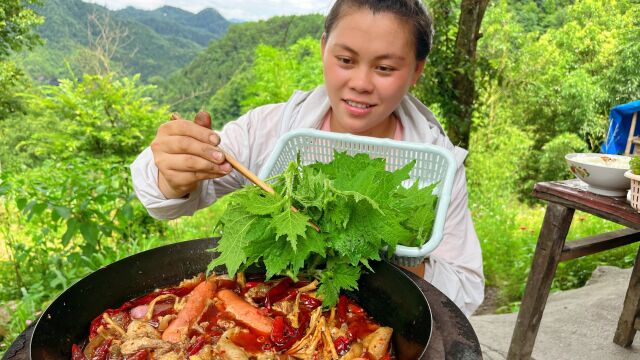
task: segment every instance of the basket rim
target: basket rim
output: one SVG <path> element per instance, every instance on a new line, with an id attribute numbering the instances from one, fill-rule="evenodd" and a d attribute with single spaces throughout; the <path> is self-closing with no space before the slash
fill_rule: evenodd
<path id="1" fill-rule="evenodd" d="M 640 181 L 640 175 L 634 174 L 631 170 L 627 170 L 624 174 L 624 176 L 632 180 Z"/>

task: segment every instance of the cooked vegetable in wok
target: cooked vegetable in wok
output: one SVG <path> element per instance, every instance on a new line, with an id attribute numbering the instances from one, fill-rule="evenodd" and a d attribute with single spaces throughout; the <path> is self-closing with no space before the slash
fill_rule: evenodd
<path id="1" fill-rule="evenodd" d="M 255 279 L 245 280 L 242 272 L 236 279 L 213 275 L 208 278 L 201 274 L 172 288 L 164 288 L 126 302 L 116 309 L 108 309 L 92 321 L 88 340 L 83 347 L 73 344 L 72 360 L 104 359 L 141 360 L 145 359 L 234 360 L 250 359 L 267 360 L 288 360 L 301 359 L 318 360 L 391 359 L 389 349 L 392 329 L 375 323 L 357 303 L 341 294 L 336 307 L 324 310 L 317 296 L 317 282 L 294 282 L 288 277 L 273 280 Z"/>

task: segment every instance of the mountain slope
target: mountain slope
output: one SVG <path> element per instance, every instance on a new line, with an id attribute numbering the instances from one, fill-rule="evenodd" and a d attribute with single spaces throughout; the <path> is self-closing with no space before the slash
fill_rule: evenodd
<path id="1" fill-rule="evenodd" d="M 231 25 L 222 37 L 211 42 L 206 50 L 198 55 L 192 62 L 172 75 L 166 80 L 159 83 L 159 92 L 164 95 L 164 102 L 170 105 L 174 110 L 186 113 L 197 111 L 206 107 L 212 95 L 229 81 L 236 71 L 240 71 L 242 67 L 252 63 L 255 47 L 259 44 L 266 44 L 271 46 L 283 48 L 291 45 L 301 38 L 307 36 L 315 37 L 319 42 L 323 29 L 324 16 L 320 15 L 306 15 L 302 16 L 280 16 L 256 22 L 249 22 Z"/>
<path id="2" fill-rule="evenodd" d="M 137 9 L 130 7 L 120 10 L 115 13 L 119 18 L 144 24 L 158 34 L 170 36 L 176 36 L 190 40 L 204 47 L 206 47 L 210 40 L 219 37 L 219 35 L 225 32 L 229 24 L 218 12 L 213 9 L 206 9 L 196 14 L 191 13 L 171 6 L 166 6 L 152 11 L 146 11 Z"/>
<path id="3" fill-rule="evenodd" d="M 99 5 L 85 3 L 80 0 L 49 0 L 37 11 L 47 19 L 38 31 L 46 43 L 28 55 L 23 61 L 28 73 L 38 80 L 46 82 L 55 82 L 57 78 L 69 76 L 66 61 L 74 72 L 92 72 L 104 57 L 97 48 L 104 50 L 117 45 L 117 50 L 110 58 L 110 69 L 127 75 L 141 73 L 143 80 L 154 76 L 168 74 L 189 63 L 206 45 L 209 41 L 218 37 L 225 32 L 230 23 L 214 10 L 210 9 L 194 14 L 171 7 L 165 7 L 151 11 L 146 11 L 129 8 L 118 11 L 111 11 Z M 103 47 L 96 47 L 95 44 L 110 37 L 111 41 L 103 42 Z M 100 27 L 108 30 L 100 32 Z"/>

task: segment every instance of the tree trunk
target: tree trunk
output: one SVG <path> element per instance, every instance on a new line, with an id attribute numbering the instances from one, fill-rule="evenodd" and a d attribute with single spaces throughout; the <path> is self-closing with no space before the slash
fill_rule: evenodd
<path id="1" fill-rule="evenodd" d="M 477 43 L 480 37 L 480 26 L 489 0 L 462 0 L 460 16 L 453 63 L 456 73 L 453 83 L 455 113 L 451 115 L 455 122 L 455 126 L 451 127 L 449 131 L 449 136 L 454 145 L 468 149 L 471 129 L 472 114 L 475 97 L 475 87 L 474 80 L 476 65 L 476 53 Z"/>

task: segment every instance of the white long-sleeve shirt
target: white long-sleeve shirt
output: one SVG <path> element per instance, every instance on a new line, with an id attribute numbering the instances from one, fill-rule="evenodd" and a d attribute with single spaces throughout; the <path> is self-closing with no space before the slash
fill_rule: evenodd
<path id="1" fill-rule="evenodd" d="M 458 164 L 445 224 L 443 238 L 440 244 L 425 261 L 425 279 L 449 297 L 469 317 L 481 303 L 484 296 L 484 281 L 481 250 L 468 207 L 465 170 L 463 164 L 467 152 L 451 143 L 431 112 L 421 103 L 410 95 L 406 95 L 395 112 L 404 128 L 403 136 L 405 141 L 428 143 L 444 147 L 453 152 Z M 262 106 L 250 111 L 238 119 L 225 125 L 220 134 L 222 148 L 255 173 L 259 173 L 274 148 L 277 141 L 284 133 L 297 128 L 320 128 L 330 106 L 325 88 L 321 86 L 310 92 L 297 92 L 285 103 Z M 133 184 L 137 196 L 153 217 L 160 219 L 171 219 L 186 215 L 191 215 L 197 210 L 211 205 L 217 198 L 248 184 L 248 180 L 234 170 L 227 176 L 200 182 L 196 190 L 183 199 L 166 199 L 158 187 L 158 171 L 150 148 L 146 148 L 131 165 Z"/>

